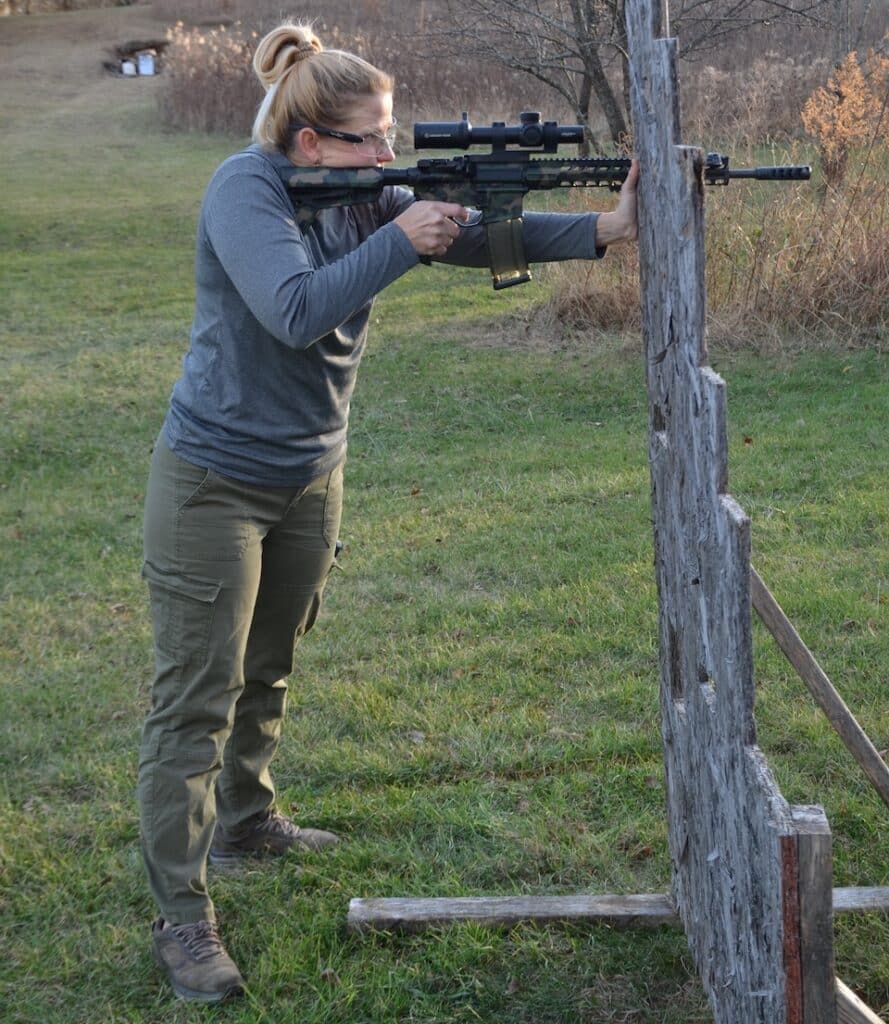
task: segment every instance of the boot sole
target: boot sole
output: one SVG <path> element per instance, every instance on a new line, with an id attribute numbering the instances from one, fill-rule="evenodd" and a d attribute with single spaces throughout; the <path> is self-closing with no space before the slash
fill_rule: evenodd
<path id="1" fill-rule="evenodd" d="M 177 985 L 171 981 L 171 986 L 175 994 L 180 1000 L 208 1004 L 220 1003 L 231 999 L 244 997 L 245 993 L 244 987 L 240 985 L 234 985 L 221 994 L 200 992 Z"/>
<path id="2" fill-rule="evenodd" d="M 222 992 L 209 992 L 198 990 L 193 990 L 176 982 L 173 978 L 167 966 L 155 949 L 154 958 L 169 982 L 174 993 L 178 998 L 184 1001 L 209 1004 L 222 1002 L 230 999 L 242 997 L 247 993 L 243 983 L 234 983 Z"/>
<path id="3" fill-rule="evenodd" d="M 219 871 L 237 871 L 259 861 L 276 859 L 276 855 L 257 853 L 215 853 L 211 852 L 208 856 L 208 864 Z"/>

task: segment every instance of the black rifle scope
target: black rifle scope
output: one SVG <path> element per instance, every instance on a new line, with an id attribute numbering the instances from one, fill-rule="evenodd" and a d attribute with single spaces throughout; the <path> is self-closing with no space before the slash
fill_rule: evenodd
<path id="1" fill-rule="evenodd" d="M 504 122 L 496 122 L 486 127 L 472 127 L 467 112 L 463 112 L 461 122 L 417 122 L 414 126 L 414 149 L 466 149 L 475 144 L 490 144 L 494 150 L 504 149 L 508 145 L 538 149 L 548 153 L 555 152 L 560 144 L 581 143 L 584 137 L 583 125 L 560 125 L 554 121 L 541 122 L 539 112 L 522 112 L 519 125 L 508 125 Z"/>

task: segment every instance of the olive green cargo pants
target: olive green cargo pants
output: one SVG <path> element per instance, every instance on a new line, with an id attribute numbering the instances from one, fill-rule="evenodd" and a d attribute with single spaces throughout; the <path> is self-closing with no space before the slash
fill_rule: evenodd
<path id="1" fill-rule="evenodd" d="M 274 804 L 275 793 L 269 767 L 279 742 L 295 642 L 314 624 L 335 552 L 342 504 L 342 466 L 301 488 L 258 487 L 231 479 L 179 459 L 159 438 L 153 456 L 146 497 L 144 578 L 148 581 L 156 660 L 151 707 L 145 722 L 140 753 L 138 789 L 143 852 L 152 892 L 164 918 L 174 924 L 215 918 L 206 883 L 206 861 L 217 817 L 228 830 Z"/>

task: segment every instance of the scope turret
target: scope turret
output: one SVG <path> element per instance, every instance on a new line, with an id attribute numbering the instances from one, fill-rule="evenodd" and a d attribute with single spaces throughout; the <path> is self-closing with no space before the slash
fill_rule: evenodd
<path id="1" fill-rule="evenodd" d="M 541 122 L 539 112 L 524 112 L 520 114 L 520 124 L 508 125 L 504 122 L 494 122 L 489 126 L 475 127 L 470 123 L 468 113 L 463 111 L 461 122 L 417 122 L 414 126 L 414 149 L 467 149 L 473 145 L 490 145 L 495 151 L 511 146 L 553 153 L 563 144 L 580 144 L 584 138 L 584 129 L 582 125 L 560 125 L 554 121 Z"/>

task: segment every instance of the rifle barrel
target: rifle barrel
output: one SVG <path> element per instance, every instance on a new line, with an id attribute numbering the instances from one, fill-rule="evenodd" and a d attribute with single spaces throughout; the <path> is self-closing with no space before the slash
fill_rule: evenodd
<path id="1" fill-rule="evenodd" d="M 811 168 L 807 165 L 788 165 L 784 166 L 765 166 L 750 168 L 729 169 L 728 174 L 729 178 L 746 178 L 760 180 L 809 180 L 811 176 Z"/>

